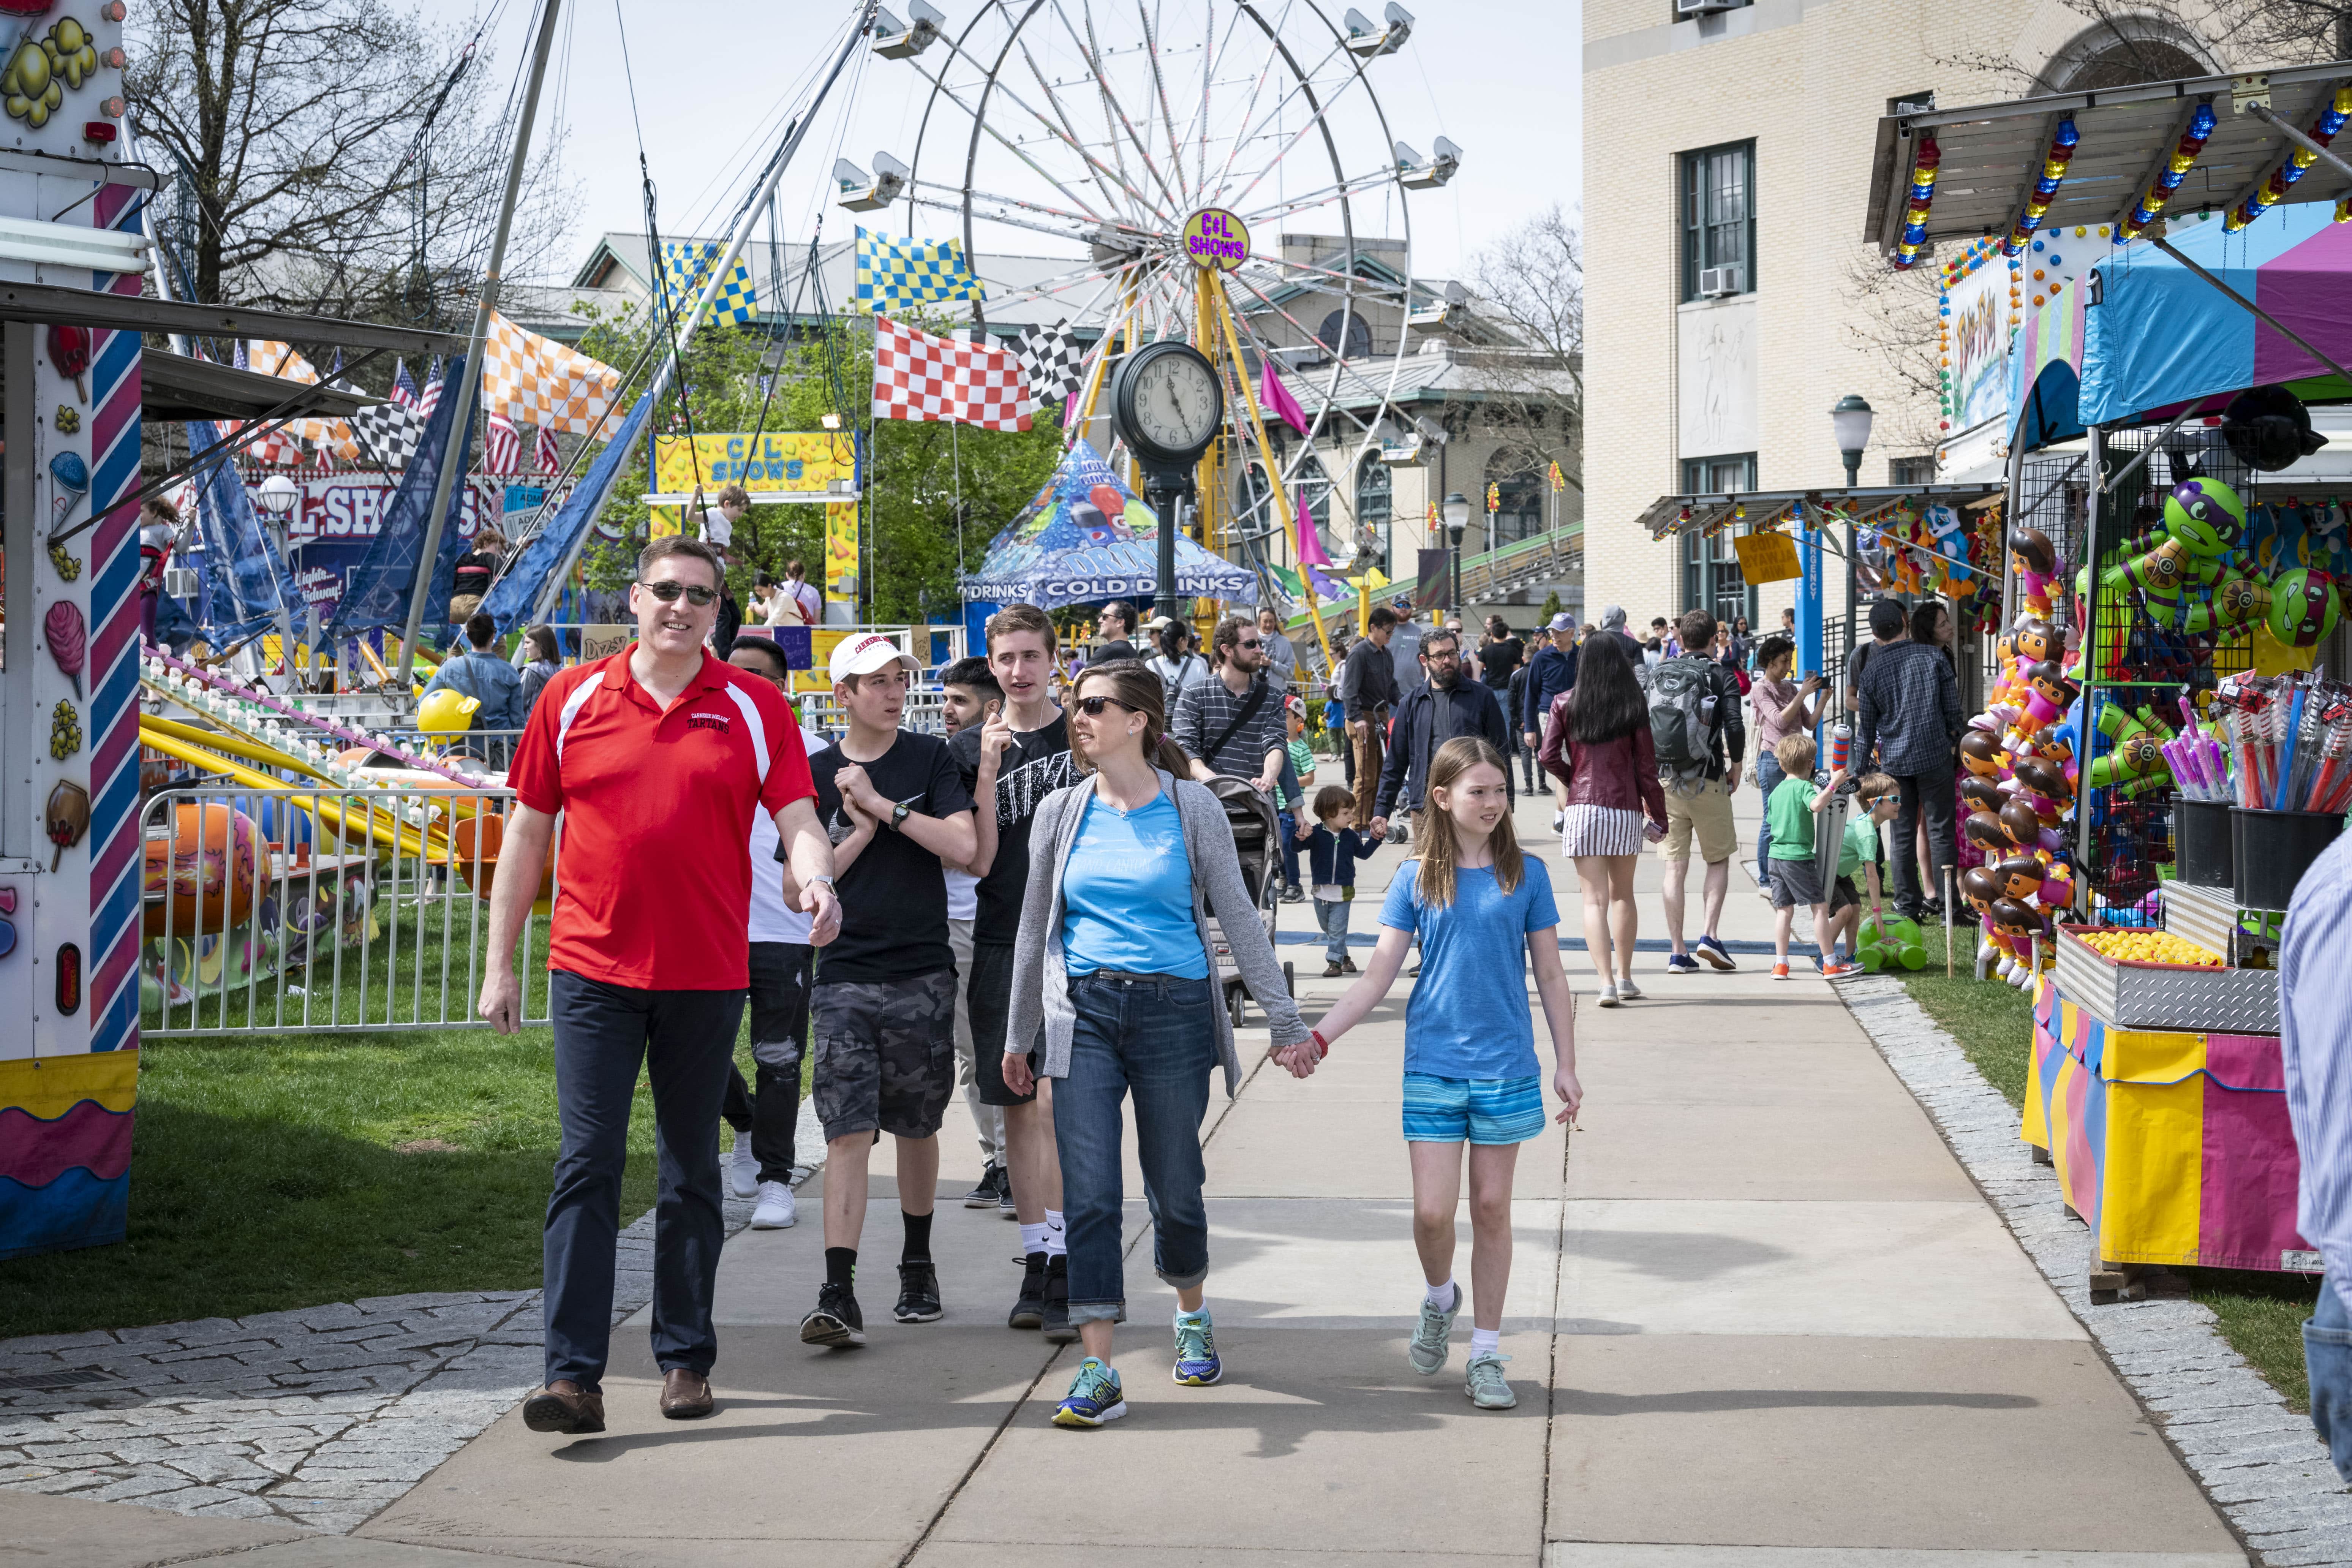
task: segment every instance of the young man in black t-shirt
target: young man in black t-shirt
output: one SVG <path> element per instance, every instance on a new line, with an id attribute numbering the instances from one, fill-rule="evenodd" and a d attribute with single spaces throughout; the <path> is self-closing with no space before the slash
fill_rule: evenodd
<path id="1" fill-rule="evenodd" d="M 961 779 L 976 802 L 977 853 L 969 864 L 980 874 L 968 1005 L 981 1099 L 1004 1110 L 1007 1170 L 1023 1240 L 1024 1277 L 1007 1325 L 1018 1329 L 1040 1329 L 1056 1343 L 1078 1338 L 1068 1321 L 1066 1258 L 1062 1226 L 1060 1172 L 1049 1107 L 1041 1105 L 1035 1091 L 1016 1095 L 1002 1079 L 1013 975 L 1013 953 L 1029 874 L 1031 819 L 1045 795 L 1081 778 L 1070 755 L 1066 720 L 1051 697 L 1056 637 L 1051 621 L 1034 606 L 1016 604 L 992 616 L 987 626 L 989 664 L 1006 697 L 1006 706 L 982 727 L 960 731 L 950 743 Z"/>
<path id="2" fill-rule="evenodd" d="M 937 1135 L 954 1089 L 954 965 L 941 862 L 968 863 L 976 850 L 971 800 L 941 739 L 898 728 L 915 660 L 885 637 L 868 634 L 844 639 L 832 655 L 831 674 L 849 726 L 843 740 L 809 759 L 819 816 L 832 840 L 844 916 L 841 937 L 819 952 L 811 1000 L 814 1043 L 812 1099 L 828 1144 L 824 1207 L 826 1279 L 816 1307 L 801 1321 L 803 1342 L 839 1347 L 864 1343 L 863 1317 L 853 1289 L 855 1267 L 867 1202 L 869 1152 L 879 1131 L 894 1136 L 904 1236 L 896 1319 L 902 1322 L 933 1321 L 943 1310 L 929 1240 L 940 1160 Z"/>

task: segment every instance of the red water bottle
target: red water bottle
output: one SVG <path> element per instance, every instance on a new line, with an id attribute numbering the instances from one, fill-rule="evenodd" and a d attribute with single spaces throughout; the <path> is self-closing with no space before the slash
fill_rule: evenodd
<path id="1" fill-rule="evenodd" d="M 1831 747 L 1830 764 L 1832 771 L 1844 770 L 1849 764 L 1853 731 L 1848 724 L 1841 722 L 1832 727 L 1831 733 Z"/>

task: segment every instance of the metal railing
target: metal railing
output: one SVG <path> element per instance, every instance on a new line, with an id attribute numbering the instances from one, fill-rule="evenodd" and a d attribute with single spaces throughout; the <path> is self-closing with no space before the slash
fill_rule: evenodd
<path id="1" fill-rule="evenodd" d="M 455 761 L 470 760 L 487 769 L 502 772 L 510 767 L 515 751 L 524 731 L 520 729 L 478 729 L 462 731 L 430 731 L 414 728 L 386 728 L 371 733 L 379 733 L 404 749 L 426 756 L 446 756 Z"/>
<path id="2" fill-rule="evenodd" d="M 487 1027 L 473 1013 L 486 971 L 489 893 L 511 792 L 501 789 L 289 787 L 270 790 L 205 787 L 159 792 L 142 811 L 144 940 L 140 975 L 142 1034 L 150 1037 Z M 522 1021 L 547 1022 L 546 928 L 535 908 L 521 932 Z M 552 847 L 541 894 L 551 898 Z"/>

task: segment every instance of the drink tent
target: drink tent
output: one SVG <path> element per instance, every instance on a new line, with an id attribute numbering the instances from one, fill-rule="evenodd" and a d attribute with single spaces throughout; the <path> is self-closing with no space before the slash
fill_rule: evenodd
<path id="1" fill-rule="evenodd" d="M 983 563 L 961 585 L 966 601 L 1031 604 L 1045 609 L 1156 594 L 1158 519 L 1085 439 L 1074 443 L 1053 474 L 1024 509 L 994 540 Z M 1175 541 L 1176 591 L 1181 595 L 1255 604 L 1258 591 L 1255 575 L 1247 568 L 1214 555 L 1180 531 Z"/>

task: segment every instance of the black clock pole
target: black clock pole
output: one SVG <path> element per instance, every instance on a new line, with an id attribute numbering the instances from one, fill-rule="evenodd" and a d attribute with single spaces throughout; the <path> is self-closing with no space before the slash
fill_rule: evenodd
<path id="1" fill-rule="evenodd" d="M 1147 496 L 1158 517 L 1156 572 L 1156 614 L 1175 620 L 1182 619 L 1176 585 L 1175 539 L 1181 518 L 1181 501 L 1189 489 L 1185 472 L 1155 468 L 1145 470 Z"/>

